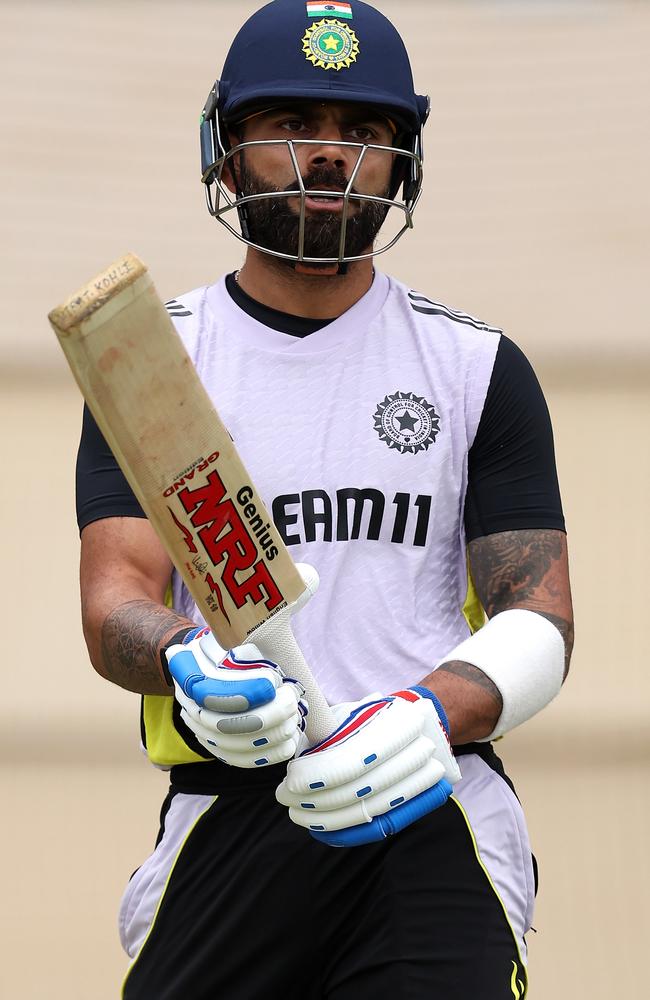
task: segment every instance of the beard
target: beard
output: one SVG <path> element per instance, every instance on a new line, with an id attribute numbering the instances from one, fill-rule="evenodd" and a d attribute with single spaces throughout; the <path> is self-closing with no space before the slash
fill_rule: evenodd
<path id="1" fill-rule="evenodd" d="M 268 250 L 298 257 L 300 213 L 293 210 L 289 204 L 289 197 L 273 197 L 273 192 L 300 192 L 297 181 L 284 188 L 275 187 L 260 177 L 245 163 L 240 164 L 240 189 L 243 196 L 268 193 L 270 197 L 247 203 L 244 207 L 250 240 Z M 352 197 L 350 203 L 357 208 L 354 214 L 348 214 L 344 249 L 344 257 L 355 257 L 370 251 L 385 219 L 390 206 L 370 201 L 355 201 Z M 343 210 L 336 212 L 322 211 L 312 215 L 305 213 L 303 257 L 338 259 Z M 316 167 L 302 178 L 306 191 L 334 187 L 343 191 L 349 182 L 343 172 L 333 167 Z M 284 260 L 285 265 L 293 266 L 295 261 Z M 388 197 L 388 191 L 379 193 L 378 197 Z M 318 264 L 310 263 L 310 267 L 318 268 Z M 351 194 L 359 193 L 352 187 Z"/>

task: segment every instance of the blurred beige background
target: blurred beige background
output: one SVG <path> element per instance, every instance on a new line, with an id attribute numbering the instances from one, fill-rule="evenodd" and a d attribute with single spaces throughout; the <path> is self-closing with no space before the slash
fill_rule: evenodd
<path id="1" fill-rule="evenodd" d="M 595 1000 L 644 994 L 642 964 L 650 929 L 648 897 L 649 754 L 645 571 L 650 557 L 646 513 L 649 489 L 650 345 L 648 326 L 650 9 L 644 2 L 491 2 L 386 0 L 378 5 L 396 21 L 411 51 L 418 90 L 432 94 L 433 111 L 427 130 L 426 188 L 414 228 L 380 265 L 425 293 L 503 327 L 529 354 L 542 380 L 552 410 L 572 555 L 578 639 L 571 678 L 557 703 L 501 745 L 526 809 L 542 878 L 534 935 L 530 936 L 531 1000 Z M 115 913 L 124 882 L 153 845 L 165 780 L 139 756 L 137 699 L 94 676 L 80 634 L 73 476 L 81 403 L 46 321 L 47 309 L 127 248 L 146 259 L 165 298 L 174 296 L 239 265 L 242 248 L 208 218 L 198 180 L 198 115 L 235 29 L 257 4 L 227 0 L 96 2 L 0 0 L 0 100 L 2 104 L 0 183 L 0 303 L 0 423 L 2 438 L 4 664 L 0 703 L 1 850 L 4 868 L 0 898 L 0 998 L 27 1000 L 113 1000 L 126 967 L 117 939 Z"/>

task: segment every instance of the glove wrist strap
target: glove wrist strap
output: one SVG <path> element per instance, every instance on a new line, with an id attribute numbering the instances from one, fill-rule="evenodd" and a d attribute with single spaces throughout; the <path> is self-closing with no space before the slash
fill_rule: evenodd
<path id="1" fill-rule="evenodd" d="M 172 645 L 186 644 L 196 637 L 202 629 L 198 626 L 186 626 L 175 633 L 160 650 L 160 660 L 164 677 L 170 688 L 173 688 L 173 680 L 169 670 L 166 658 L 166 652 Z"/>
<path id="2" fill-rule="evenodd" d="M 447 735 L 449 738 L 449 724 L 446 712 L 442 704 L 436 695 L 426 687 L 422 685 L 413 685 L 410 689 L 415 691 L 423 697 L 426 697 L 433 701 L 436 710 Z"/>

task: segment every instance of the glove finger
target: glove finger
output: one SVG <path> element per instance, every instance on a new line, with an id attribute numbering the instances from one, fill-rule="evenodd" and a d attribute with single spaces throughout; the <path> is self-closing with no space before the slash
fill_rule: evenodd
<path id="1" fill-rule="evenodd" d="M 224 750 L 238 752 L 255 751 L 255 747 L 261 749 L 282 744 L 292 738 L 297 745 L 299 734 L 299 725 L 300 717 L 297 715 L 284 721 L 279 725 L 267 731 L 261 729 L 239 733 L 223 732 L 220 727 L 216 732 L 209 726 L 204 725 L 201 720 L 192 722 L 192 728 L 196 735 L 200 734 L 202 738 L 209 739 Z M 254 718 L 245 715 L 244 719 Z M 231 721 L 228 719 L 223 722 Z"/>
<path id="2" fill-rule="evenodd" d="M 337 722 L 337 728 L 343 724 L 351 714 L 362 706 L 371 702 L 385 700 L 385 696 L 379 691 L 370 692 L 362 701 L 354 701 L 344 702 L 331 706 L 331 710 Z"/>
<path id="3" fill-rule="evenodd" d="M 381 792 L 394 787 L 410 775 L 420 771 L 433 759 L 434 748 L 430 740 L 422 735 L 389 760 L 371 767 L 360 777 L 343 785 L 322 789 L 311 789 L 305 793 L 299 794 L 290 790 L 287 780 L 294 769 L 302 764 L 302 760 L 291 762 L 285 779 L 278 789 L 277 798 L 285 805 L 326 811 L 352 805 L 360 798 L 369 794 L 375 795 Z"/>
<path id="4" fill-rule="evenodd" d="M 168 657 L 169 670 L 173 678 L 185 693 L 201 706 L 214 710 L 236 712 L 241 712 L 269 702 L 274 698 L 276 689 L 272 680 L 265 676 L 251 678 L 246 676 L 225 680 L 206 676 L 193 654 L 188 648 L 184 648 Z"/>
<path id="5" fill-rule="evenodd" d="M 212 678 L 206 678 L 193 686 L 191 693 L 195 700 L 205 708 L 212 711 L 228 712 L 244 712 L 261 707 L 274 700 L 276 688 L 272 681 L 265 677 L 255 677 L 244 680 L 220 680 Z"/>
<path id="6" fill-rule="evenodd" d="M 201 745 L 215 757 L 232 766 L 251 768 L 261 766 L 283 762 L 292 758 L 296 750 L 298 739 L 297 730 L 293 737 L 280 742 L 273 746 L 263 745 L 256 747 L 252 741 L 247 744 L 243 742 L 231 747 L 221 746 L 220 738 L 218 742 L 213 731 L 202 726 L 200 722 L 188 715 L 184 707 L 181 711 L 181 717 L 195 735 Z"/>
<path id="7" fill-rule="evenodd" d="M 443 777 L 444 769 L 440 762 L 432 759 L 419 772 L 407 776 L 398 784 L 376 795 L 370 795 L 366 798 L 362 797 L 355 803 L 333 811 L 321 811 L 309 807 L 309 803 L 289 808 L 289 815 L 293 822 L 302 827 L 314 830 L 332 831 L 370 822 L 373 817 L 386 814 L 430 788 L 438 784 Z"/>
<path id="8" fill-rule="evenodd" d="M 424 719 L 423 733 L 432 740 L 437 752 L 437 757 L 445 764 L 445 775 L 452 785 L 462 777 L 461 771 L 452 750 L 447 736 L 433 703 L 424 697 L 420 702 L 414 703 L 414 709 L 422 714 Z"/>
<path id="9" fill-rule="evenodd" d="M 199 742 L 215 757 L 232 766 L 243 768 L 253 768 L 281 763 L 288 760 L 294 755 L 296 747 L 296 740 L 288 740 L 276 746 L 239 752 L 234 750 L 226 750 L 216 744 L 213 740 L 199 738 Z"/>
<path id="10" fill-rule="evenodd" d="M 175 682 L 175 693 L 176 699 L 188 716 L 188 724 L 195 732 L 199 732 L 207 738 L 216 739 L 226 745 L 230 739 L 239 745 L 248 744 L 261 733 L 270 741 L 280 742 L 296 731 L 302 729 L 303 715 L 296 702 L 297 692 L 282 687 L 274 701 L 254 711 L 239 714 L 214 712 L 208 709 L 202 709 L 180 689 Z"/>
<path id="11" fill-rule="evenodd" d="M 262 728 L 258 725 L 257 730 L 253 729 L 253 725 L 256 721 L 255 716 L 247 715 L 242 718 L 248 721 L 251 727 L 248 731 L 236 735 L 220 733 L 217 728 L 217 724 L 221 717 L 203 710 L 199 710 L 198 714 L 190 712 L 184 706 L 181 711 L 181 717 L 199 740 L 209 743 L 211 752 L 217 747 L 226 751 L 245 752 L 254 747 L 257 732 Z"/>
<path id="12" fill-rule="evenodd" d="M 408 802 L 404 803 L 386 815 L 375 817 L 370 823 L 332 832 L 310 830 L 312 837 L 323 843 L 336 847 L 353 847 L 379 841 L 402 830 L 407 826 L 443 805 L 448 799 L 452 791 L 450 783 L 443 779 L 439 783 Z"/>
<path id="13" fill-rule="evenodd" d="M 208 662 L 216 666 L 222 661 L 227 652 L 217 641 L 214 635 L 210 630 L 206 630 L 202 635 L 200 632 L 196 639 L 197 643 Z"/>
<path id="14" fill-rule="evenodd" d="M 174 679 L 175 697 L 182 709 L 181 715 L 186 714 L 188 718 L 187 723 L 191 729 L 200 719 L 201 709 L 193 699 L 189 698 Z"/>
<path id="15" fill-rule="evenodd" d="M 271 660 L 264 658 L 258 646 L 251 642 L 247 642 L 231 648 L 223 658 L 231 661 L 243 669 L 249 669 L 259 667 L 267 667 L 282 674 L 282 672 L 278 664 Z"/>
<path id="16" fill-rule="evenodd" d="M 290 790 L 299 794 L 318 788 L 342 785 L 367 773 L 368 768 L 393 757 L 421 735 L 423 721 L 421 715 L 412 711 L 409 703 L 394 700 L 384 704 L 378 703 L 356 711 L 328 740 L 303 754 L 286 779 Z"/>
<path id="17" fill-rule="evenodd" d="M 452 793 L 452 785 L 443 777 L 436 784 L 401 804 L 389 812 L 375 817 L 379 822 L 386 836 L 392 835 L 400 831 L 413 822 L 444 804 Z"/>
<path id="18" fill-rule="evenodd" d="M 255 716 L 247 715 L 240 718 L 247 721 L 250 727 L 249 729 L 236 735 L 230 734 L 223 734 L 218 731 L 218 723 L 222 717 L 201 709 L 197 715 L 188 713 L 184 707 L 180 713 L 189 727 L 198 738 L 210 742 L 212 746 L 219 746 L 225 749 L 243 750 L 252 747 L 261 726 Z M 252 727 L 257 721 L 257 728 Z M 234 716 L 234 720 L 240 717 Z"/>
<path id="19" fill-rule="evenodd" d="M 298 689 L 293 685 L 284 685 L 277 691 L 274 700 L 251 711 L 240 713 L 230 713 L 214 712 L 207 708 L 200 711 L 200 719 L 204 725 L 220 733 L 235 735 L 270 731 L 290 720 L 295 728 L 301 725 L 302 715 L 298 708 Z"/>
<path id="20" fill-rule="evenodd" d="M 210 631 L 206 630 L 186 646 L 170 647 L 174 654 L 177 649 L 192 652 L 200 669 L 206 676 L 222 680 L 249 680 L 251 671 L 255 671 L 255 676 L 264 676 L 278 688 L 282 681 L 282 673 L 277 665 L 273 661 L 263 658 L 257 646 L 252 643 L 246 643 L 229 650 L 223 650 Z"/>

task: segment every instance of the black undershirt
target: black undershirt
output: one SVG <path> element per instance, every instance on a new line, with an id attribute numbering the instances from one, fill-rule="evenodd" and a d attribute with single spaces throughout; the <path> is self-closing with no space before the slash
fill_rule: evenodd
<path id="1" fill-rule="evenodd" d="M 468 456 L 468 486 L 464 512 L 467 540 L 502 531 L 536 528 L 565 529 L 556 471 L 551 422 L 544 397 L 531 365 L 518 347 L 505 336 L 501 336 L 478 430 Z M 84 407 L 82 432 L 77 463 L 77 517 L 80 530 L 92 521 L 111 516 L 145 516 L 89 411 Z M 327 325 L 332 319 L 317 320 L 290 315 L 262 305 L 244 292 L 231 274 L 226 277 L 227 290 L 238 307 L 264 325 L 283 333 L 303 338 Z"/>

